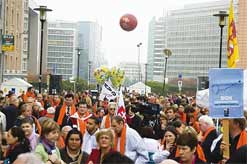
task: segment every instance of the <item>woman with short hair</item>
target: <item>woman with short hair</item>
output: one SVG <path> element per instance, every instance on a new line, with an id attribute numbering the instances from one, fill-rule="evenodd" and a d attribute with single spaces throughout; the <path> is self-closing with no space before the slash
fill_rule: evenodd
<path id="1" fill-rule="evenodd" d="M 87 161 L 87 164 L 98 164 L 102 163 L 103 160 L 106 154 L 108 154 L 110 152 L 114 152 L 113 148 L 113 144 L 114 138 L 113 131 L 110 129 L 101 129 L 100 131 L 96 133 L 96 140 L 98 145 L 98 149 L 92 149 L 92 151 Z"/>
<path id="2" fill-rule="evenodd" d="M 60 153 L 58 148 L 57 148 L 55 144 L 58 139 L 60 131 L 60 127 L 59 126 L 56 122 L 50 119 L 46 119 L 42 124 L 42 130 L 40 139 L 40 143 L 37 146 L 35 150 L 35 152 L 42 160 L 44 162 L 47 164 L 62 164 L 63 162 L 61 159 Z"/>

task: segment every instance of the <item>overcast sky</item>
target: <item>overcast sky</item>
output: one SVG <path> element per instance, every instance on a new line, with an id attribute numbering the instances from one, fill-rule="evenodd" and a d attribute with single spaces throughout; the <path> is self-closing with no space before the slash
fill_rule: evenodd
<path id="1" fill-rule="evenodd" d="M 138 53 L 137 44 L 143 42 L 140 50 L 141 56 L 141 62 L 146 62 L 147 55 L 148 29 L 148 24 L 153 16 L 160 17 L 169 10 L 180 9 L 186 4 L 206 2 L 213 1 L 217 0 L 37 0 L 38 5 L 48 5 L 46 6 L 54 11 L 48 14 L 48 19 L 51 20 L 83 21 L 90 20 L 96 21 L 102 26 L 103 30 L 103 41 L 102 46 L 105 56 L 108 61 L 110 66 L 116 65 L 120 62 L 125 61 L 137 62 L 138 57 Z M 127 13 L 135 15 L 138 21 L 138 24 L 135 30 L 130 32 L 123 31 L 120 27 L 119 24 L 120 17 Z"/>

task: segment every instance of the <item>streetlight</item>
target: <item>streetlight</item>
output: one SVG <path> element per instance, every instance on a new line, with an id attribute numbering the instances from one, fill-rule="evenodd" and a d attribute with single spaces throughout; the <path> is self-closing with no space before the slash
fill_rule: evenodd
<path id="1" fill-rule="evenodd" d="M 138 80 L 140 83 L 141 79 L 141 71 L 140 58 L 140 46 L 142 45 L 141 41 L 138 45 L 137 43 L 138 51 Z"/>
<path id="2" fill-rule="evenodd" d="M 219 17 L 219 25 L 221 29 L 220 36 L 220 49 L 219 64 L 219 68 L 221 68 L 221 64 L 222 52 L 222 42 L 223 32 L 223 28 L 226 24 L 226 18 L 228 15 L 226 11 L 219 11 L 219 13 L 212 15 L 218 17 Z"/>
<path id="3" fill-rule="evenodd" d="M 166 77 L 167 62 L 168 58 L 172 55 L 172 53 L 170 49 L 164 49 L 163 52 L 165 56 L 165 62 L 164 77 L 163 88 L 162 92 L 163 90 L 163 94 L 165 97 L 165 91 Z"/>
<path id="4" fill-rule="evenodd" d="M 81 50 L 83 49 L 78 48 L 76 49 L 78 53 L 77 52 L 78 57 L 78 61 L 77 72 L 77 81 L 79 81 L 79 72 L 80 64 L 80 60 Z"/>
<path id="5" fill-rule="evenodd" d="M 88 62 L 88 87 L 90 90 L 90 77 L 91 63 L 93 62 L 89 61 Z"/>
<path id="6" fill-rule="evenodd" d="M 40 65 L 39 80 L 39 93 L 41 93 L 42 76 L 42 63 L 43 47 L 43 38 L 44 24 L 46 20 L 47 14 L 45 13 L 53 10 L 49 9 L 45 6 L 40 6 L 39 8 L 35 8 L 33 9 L 40 12 L 41 29 L 41 36 L 40 51 Z"/>
<path id="7" fill-rule="evenodd" d="M 146 87 L 147 83 L 146 85 L 147 81 L 147 68 L 148 64 L 146 62 L 145 67 L 145 97 L 146 95 Z"/>

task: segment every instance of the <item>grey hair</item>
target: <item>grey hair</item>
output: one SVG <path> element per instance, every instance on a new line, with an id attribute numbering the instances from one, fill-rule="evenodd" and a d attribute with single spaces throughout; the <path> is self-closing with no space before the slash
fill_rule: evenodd
<path id="1" fill-rule="evenodd" d="M 72 127 L 68 125 L 64 126 L 61 130 L 61 132 L 64 132 L 67 128 L 69 132 L 71 129 L 72 131 Z"/>
<path id="2" fill-rule="evenodd" d="M 30 164 L 44 164 L 44 162 L 36 155 L 34 153 L 28 152 L 29 153 L 25 153 L 18 155 L 17 159 L 21 160 L 23 162 L 21 163 Z"/>
<path id="3" fill-rule="evenodd" d="M 210 127 L 214 127 L 215 126 L 213 121 L 212 118 L 207 115 L 202 115 L 204 116 L 199 117 L 199 121 L 202 121 L 209 125 Z"/>

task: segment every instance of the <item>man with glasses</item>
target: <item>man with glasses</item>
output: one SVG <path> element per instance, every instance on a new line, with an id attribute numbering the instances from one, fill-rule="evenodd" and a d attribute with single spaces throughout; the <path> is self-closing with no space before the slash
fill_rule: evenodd
<path id="1" fill-rule="evenodd" d="M 100 128 L 102 129 L 105 128 L 110 128 L 111 126 L 111 120 L 114 115 L 115 115 L 115 111 L 117 106 L 115 102 L 110 102 L 108 106 L 108 114 L 103 117 Z"/>

